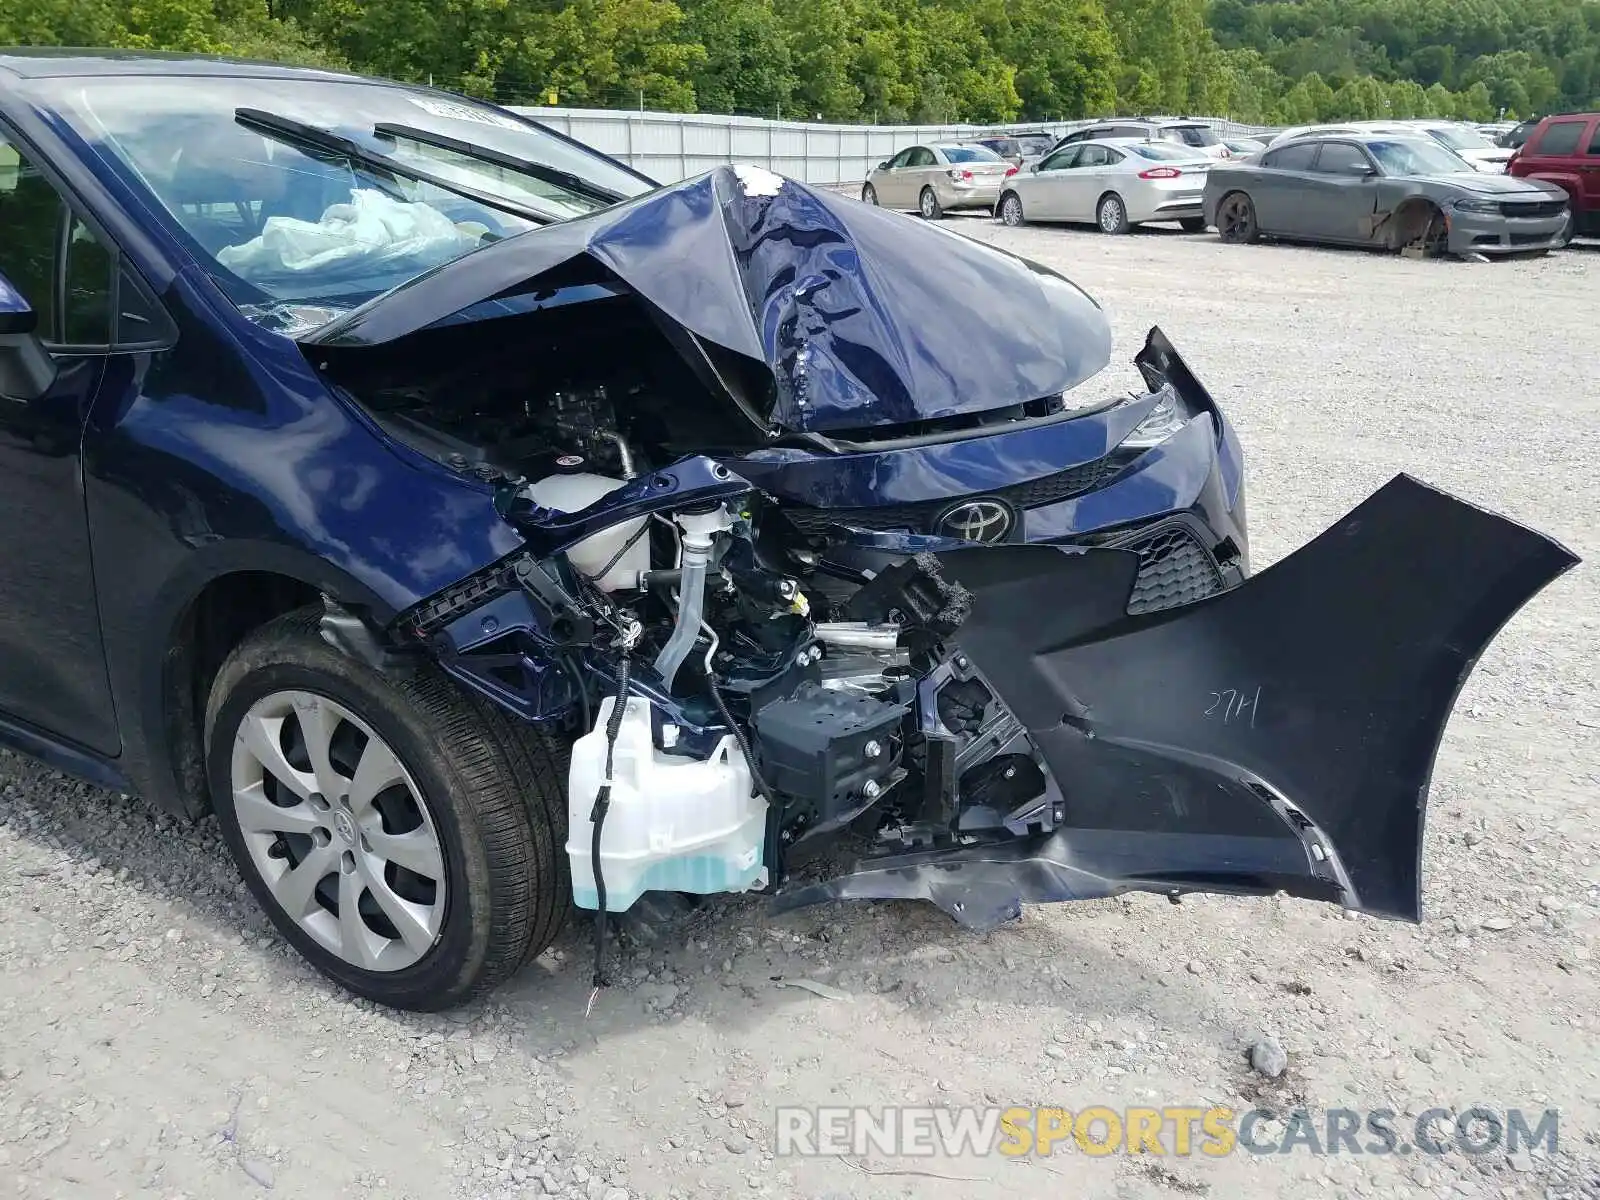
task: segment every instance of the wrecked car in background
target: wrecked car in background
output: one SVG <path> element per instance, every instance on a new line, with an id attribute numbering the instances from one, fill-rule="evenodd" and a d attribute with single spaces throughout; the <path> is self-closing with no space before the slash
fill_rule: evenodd
<path id="1" fill-rule="evenodd" d="M 603 983 L 606 920 L 647 892 L 770 892 L 781 906 L 859 897 L 924 898 L 975 930 L 1015 917 L 1022 903 L 1147 890 L 1294 894 L 1415 921 L 1424 799 L 1435 750 L 1460 682 L 1501 623 L 1574 559 L 1550 540 L 1400 476 L 1297 554 L 1249 578 L 1240 449 L 1226 418 L 1166 337 L 1152 330 L 1137 360 L 1147 391 L 1082 405 L 1080 392 L 1109 361 L 1110 331 L 1097 304 L 1057 273 L 916 221 L 754 170 L 724 168 L 667 188 L 500 110 L 418 89 L 278 67 L 112 56 L 2 57 L 0 367 L 10 523 L 0 738 L 59 766 L 193 816 L 212 808 L 246 882 L 280 930 L 314 965 L 359 994 L 403 1008 L 443 1008 L 498 982 L 551 942 L 574 903 L 595 913 L 595 983 Z"/>

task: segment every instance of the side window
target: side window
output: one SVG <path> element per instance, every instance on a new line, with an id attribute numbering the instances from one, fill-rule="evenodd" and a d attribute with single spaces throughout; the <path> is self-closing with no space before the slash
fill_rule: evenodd
<path id="1" fill-rule="evenodd" d="M 1054 152 L 1040 162 L 1039 167 L 1040 172 L 1065 169 L 1072 166 L 1080 151 L 1080 146 L 1076 144 Z"/>
<path id="2" fill-rule="evenodd" d="M 1592 155 L 1600 155 L 1600 121 L 1597 121 L 1587 147 L 1587 154 Z"/>
<path id="3" fill-rule="evenodd" d="M 0 132 L 0 270 L 27 299 L 37 315 L 39 333 L 45 341 L 60 345 L 105 345 L 110 343 L 114 255 L 71 211 L 53 185 L 15 144 Z"/>
<path id="4" fill-rule="evenodd" d="M 924 146 L 913 149 L 908 165 L 915 167 L 925 167 L 937 165 L 937 161 L 932 151 Z"/>
<path id="5" fill-rule="evenodd" d="M 1553 122 L 1547 126 L 1532 148 L 1532 153 L 1536 155 L 1567 155 L 1576 153 L 1581 136 L 1586 127 L 1586 122 L 1579 120 Z"/>
<path id="6" fill-rule="evenodd" d="M 1092 143 L 1084 146 L 1075 165 L 1083 168 L 1105 166 L 1110 160 L 1105 147 L 1101 145 Z"/>
<path id="7" fill-rule="evenodd" d="M 1324 143 L 1315 164 L 1315 169 L 1318 173 L 1350 177 L 1361 177 L 1372 167 L 1366 155 L 1359 147 L 1345 143 Z"/>
<path id="8" fill-rule="evenodd" d="M 1298 171 L 1309 171 L 1317 149 L 1316 144 L 1297 143 L 1283 147 L 1266 156 L 1263 161 L 1265 166 L 1281 170 Z"/>

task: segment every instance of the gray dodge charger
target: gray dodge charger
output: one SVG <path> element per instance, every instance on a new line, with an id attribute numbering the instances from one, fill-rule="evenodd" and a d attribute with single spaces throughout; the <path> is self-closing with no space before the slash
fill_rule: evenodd
<path id="1" fill-rule="evenodd" d="M 1248 243 L 1264 237 L 1395 250 L 1410 249 L 1433 257 L 1445 254 L 1536 252 L 1561 247 L 1570 236 L 1570 214 L 1566 193 L 1547 183 L 1476 171 L 1456 155 L 1429 139 L 1384 135 L 1351 135 L 1300 139 L 1274 148 L 1256 159 L 1217 164 L 1209 173 L 1204 192 L 1204 215 L 1225 242 Z"/>

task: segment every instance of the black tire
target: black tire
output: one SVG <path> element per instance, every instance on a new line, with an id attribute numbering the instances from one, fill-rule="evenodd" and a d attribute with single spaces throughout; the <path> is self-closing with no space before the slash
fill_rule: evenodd
<path id="1" fill-rule="evenodd" d="M 208 782 L 223 836 L 252 894 L 285 938 L 321 972 L 356 994 L 394 1008 L 431 1011 L 457 1006 L 496 986 L 551 943 L 570 912 L 571 888 L 566 856 L 566 750 L 461 690 L 431 663 L 420 664 L 409 676 L 395 679 L 326 645 L 317 632 L 321 609 L 301 609 L 256 630 L 227 657 L 211 690 L 205 724 Z M 345 707 L 387 744 L 420 790 L 437 834 L 448 884 L 440 927 L 432 946 L 412 965 L 393 971 L 366 970 L 323 947 L 276 900 L 251 856 L 234 807 L 232 765 L 235 738 L 252 705 L 278 692 L 309 692 Z"/>
<path id="2" fill-rule="evenodd" d="M 1014 192 L 1006 192 L 1001 198 L 996 213 L 1002 223 L 1010 227 L 1019 227 L 1025 223 L 1026 219 L 1020 196 Z"/>
<path id="3" fill-rule="evenodd" d="M 1108 234 L 1119 235 L 1128 233 L 1131 228 L 1124 201 L 1117 193 L 1111 192 L 1101 197 L 1096 206 L 1096 222 L 1101 231 Z"/>
<path id="4" fill-rule="evenodd" d="M 879 205 L 878 197 L 875 189 L 872 184 L 867 184 L 863 187 L 861 198 L 863 202 L 875 206 Z"/>
<path id="5" fill-rule="evenodd" d="M 1222 198 L 1217 210 L 1217 227 L 1220 239 L 1228 244 L 1250 244 L 1259 240 L 1260 232 L 1252 199 L 1246 192 L 1232 192 Z"/>
<path id="6" fill-rule="evenodd" d="M 1186 233 L 1203 233 L 1207 227 L 1206 220 L 1202 217 L 1182 218 L 1179 222 L 1181 230 Z"/>
<path id="7" fill-rule="evenodd" d="M 919 197 L 919 213 L 926 220 L 939 220 L 944 216 L 942 207 L 934 190 L 930 187 L 923 187 Z"/>

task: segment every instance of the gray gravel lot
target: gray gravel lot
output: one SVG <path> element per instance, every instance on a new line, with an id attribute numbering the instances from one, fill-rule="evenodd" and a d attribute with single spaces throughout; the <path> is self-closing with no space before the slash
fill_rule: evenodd
<path id="1" fill-rule="evenodd" d="M 1085 389 L 1096 394 L 1135 385 L 1129 361 L 1151 323 L 1161 323 L 1235 421 L 1246 448 L 1253 557 L 1258 568 L 1293 550 L 1401 469 L 1541 528 L 1588 559 L 1508 625 L 1463 693 L 1439 757 L 1425 851 L 1425 923 L 1386 924 L 1298 901 L 1198 898 L 1175 907 L 1154 896 L 1039 909 L 984 938 L 963 934 L 931 908 L 892 904 L 816 909 L 773 920 L 755 899 L 719 898 L 654 947 L 632 949 L 587 1022 L 587 927 L 579 927 L 488 1002 L 448 1016 L 411 1018 L 352 1001 L 301 964 L 254 909 L 209 822 L 192 829 L 12 755 L 0 755 L 0 1197 L 590 1197 L 1176 1197 L 1600 1197 L 1600 838 L 1593 801 L 1600 784 L 1600 593 L 1592 563 L 1600 558 L 1600 252 L 1573 251 L 1537 261 L 1461 265 L 1282 247 L 1223 247 L 1213 237 L 1003 228 L 969 217 L 950 226 L 1061 268 L 1102 300 L 1117 329 L 1116 366 Z M 776 1104 L 1256 1104 L 1421 1110 L 1472 1105 L 1562 1110 L 1557 1155 L 1090 1158 L 1075 1152 L 1045 1161 L 775 1160 L 769 1152 Z M 1251 1073 L 1246 1051 L 1267 1037 L 1287 1051 L 1288 1069 L 1275 1081 Z M 777 984 L 798 977 L 831 985 L 833 998 Z"/>

